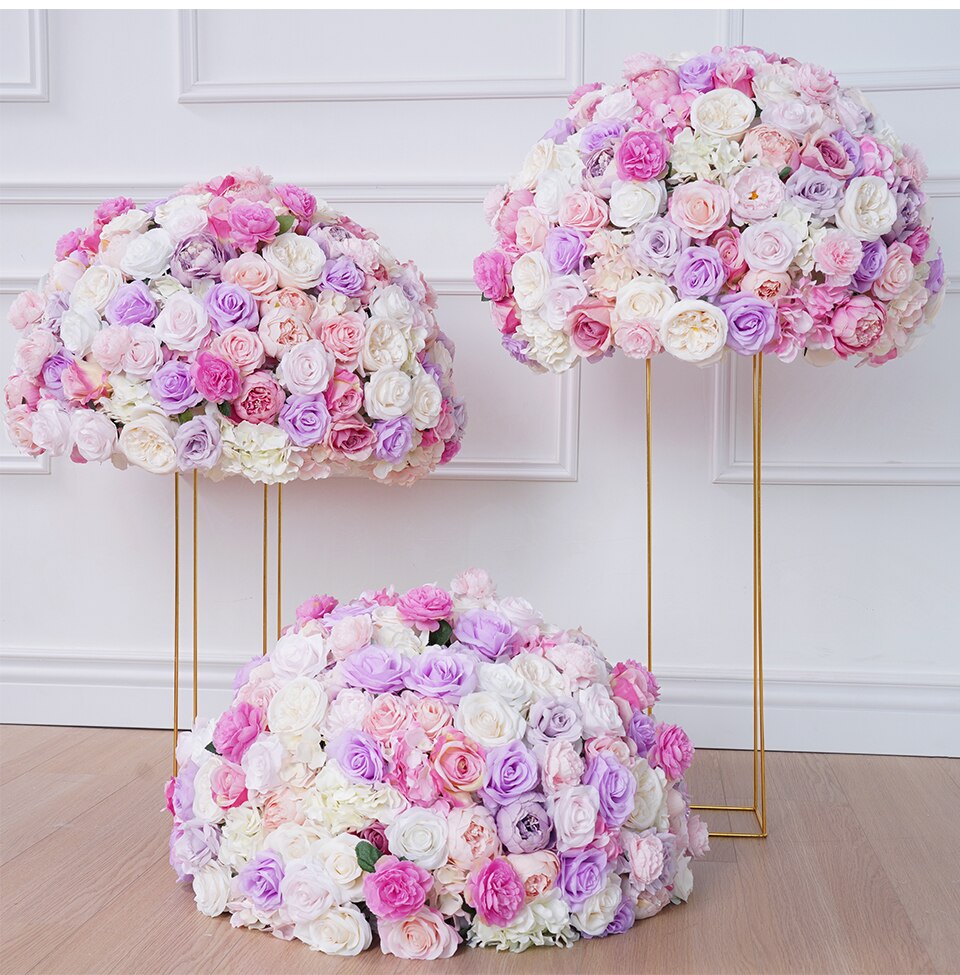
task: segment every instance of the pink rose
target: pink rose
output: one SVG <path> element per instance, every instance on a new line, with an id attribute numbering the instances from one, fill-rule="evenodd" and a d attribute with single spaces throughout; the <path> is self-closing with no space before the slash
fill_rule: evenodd
<path id="1" fill-rule="evenodd" d="M 252 374 L 263 365 L 265 358 L 265 351 L 258 335 L 242 327 L 233 327 L 215 336 L 211 342 L 210 351 L 220 356 L 234 366 L 242 377 Z"/>
<path id="2" fill-rule="evenodd" d="M 300 312 L 281 305 L 269 309 L 260 320 L 258 333 L 267 355 L 280 359 L 286 350 L 314 338 L 313 334 L 308 325 L 308 320 Z"/>
<path id="3" fill-rule="evenodd" d="M 239 395 L 241 387 L 241 375 L 236 366 L 226 359 L 211 352 L 201 351 L 192 367 L 196 388 L 209 402 L 218 403 L 235 399 Z"/>
<path id="4" fill-rule="evenodd" d="M 494 229 L 504 237 L 512 241 L 516 241 L 516 227 L 519 211 L 524 207 L 532 206 L 534 202 L 533 194 L 528 190 L 521 190 L 514 192 L 508 193 L 496 217 Z"/>
<path id="5" fill-rule="evenodd" d="M 919 264 L 924 258 L 929 247 L 930 239 L 930 229 L 926 227 L 919 227 L 904 239 L 904 243 L 911 248 L 911 257 L 914 264 Z"/>
<path id="6" fill-rule="evenodd" d="M 743 258 L 740 248 L 741 232 L 735 227 L 725 227 L 715 232 L 709 239 L 708 243 L 717 250 L 725 269 L 728 282 L 733 282 L 740 278 L 746 270 L 746 263 Z"/>
<path id="7" fill-rule="evenodd" d="M 264 298 L 277 290 L 278 278 L 276 270 L 257 254 L 245 253 L 228 261 L 221 268 L 221 278 L 223 282 L 236 284 L 257 298 Z"/>
<path id="8" fill-rule="evenodd" d="M 237 419 L 257 423 L 274 424 L 285 401 L 285 393 L 269 373 L 258 372 L 243 378 L 239 396 L 233 404 L 233 411 Z"/>
<path id="9" fill-rule="evenodd" d="M 701 240 L 706 238 L 726 224 L 730 211 L 729 197 L 727 191 L 717 184 L 704 180 L 695 181 L 678 186 L 670 197 L 669 204 L 669 215 L 673 222 L 692 237 Z"/>
<path id="10" fill-rule="evenodd" d="M 517 312 L 517 307 L 513 299 L 509 298 L 501 302 L 491 302 L 491 310 L 495 321 L 502 334 L 509 335 L 514 334 L 521 324 Z"/>
<path id="11" fill-rule="evenodd" d="M 347 312 L 328 321 L 320 323 L 318 327 L 319 336 L 328 350 L 333 354 L 337 361 L 352 368 L 356 366 L 363 343 L 365 332 L 364 317 L 358 313 Z"/>
<path id="12" fill-rule="evenodd" d="M 17 295 L 10 307 L 8 313 L 8 322 L 15 330 L 22 331 L 40 322 L 42 318 L 44 309 L 44 302 L 40 295 L 33 291 L 27 290 Z"/>
<path id="13" fill-rule="evenodd" d="M 445 922 L 443 915 L 430 908 L 424 907 L 415 914 L 401 920 L 380 922 L 377 926 L 382 952 L 404 959 L 421 960 L 432 960 L 452 957 L 461 941 L 460 936 L 452 925 Z"/>
<path id="14" fill-rule="evenodd" d="M 467 900 L 475 908 L 480 920 L 486 924 L 502 927 L 506 927 L 519 913 L 525 903 L 525 889 L 517 870 L 504 858 L 495 858 L 471 872 L 466 889 Z"/>
<path id="15" fill-rule="evenodd" d="M 338 367 L 335 371 L 323 395 L 332 421 L 344 419 L 355 415 L 360 409 L 363 402 L 362 382 L 360 378 L 350 370 Z"/>
<path id="16" fill-rule="evenodd" d="M 266 727 L 265 713 L 259 708 L 243 702 L 233 706 L 222 714 L 213 731 L 213 743 L 219 754 L 230 762 L 238 764 L 249 747 Z"/>
<path id="17" fill-rule="evenodd" d="M 33 456 L 37 456 L 43 452 L 43 448 L 37 445 L 33 439 L 33 423 L 36 413 L 27 405 L 19 405 L 7 410 L 4 416 L 5 428 L 11 442 L 24 452 Z"/>
<path id="18" fill-rule="evenodd" d="M 752 82 L 754 75 L 753 67 L 743 61 L 730 60 L 720 63 L 715 69 L 713 75 L 716 87 L 725 87 L 735 89 L 753 98 L 753 91 Z"/>
<path id="19" fill-rule="evenodd" d="M 453 713 L 451 707 L 443 701 L 431 698 L 416 698 L 415 720 L 429 741 L 433 742 L 453 723 Z"/>
<path id="20" fill-rule="evenodd" d="M 14 353 L 13 362 L 15 369 L 32 378 L 38 376 L 46 360 L 52 356 L 57 349 L 58 343 L 53 333 L 46 329 L 39 328 L 27 333 L 19 340 Z"/>
<path id="21" fill-rule="evenodd" d="M 484 752 L 480 745 L 465 737 L 460 731 L 448 731 L 437 742 L 430 754 L 430 759 L 434 777 L 445 794 L 457 803 L 464 803 L 469 797 L 465 794 L 474 792 L 482 786 L 486 766 Z"/>
<path id="22" fill-rule="evenodd" d="M 534 206 L 522 208 L 518 214 L 515 230 L 517 246 L 521 251 L 525 252 L 542 249 L 550 227 L 550 223 L 544 214 Z"/>
<path id="23" fill-rule="evenodd" d="M 806 95 L 812 100 L 825 103 L 831 100 L 837 88 L 837 80 L 833 73 L 823 67 L 809 63 L 803 63 L 796 70 L 796 83 L 800 92 Z"/>
<path id="24" fill-rule="evenodd" d="M 400 598 L 397 607 L 400 617 L 410 622 L 420 631 L 433 632 L 439 628 L 439 622 L 451 614 L 453 606 L 449 593 L 433 585 L 424 585 L 409 591 Z"/>
<path id="25" fill-rule="evenodd" d="M 433 885 L 432 875 L 425 869 L 409 861 L 403 861 L 392 855 L 385 855 L 377 859 L 374 872 L 368 873 L 363 882 L 364 898 L 369 908 L 379 919 L 394 921 L 410 917 L 423 907 Z"/>
<path id="26" fill-rule="evenodd" d="M 584 747 L 584 757 L 588 760 L 595 758 L 600 755 L 609 754 L 623 764 L 629 766 L 632 758 L 629 746 L 624 738 L 608 734 L 586 740 Z"/>
<path id="27" fill-rule="evenodd" d="M 863 255 L 863 246 L 861 241 L 848 231 L 837 229 L 827 230 L 814 249 L 813 254 L 816 265 L 823 273 L 828 284 L 839 286 L 847 285 L 860 265 Z"/>
<path id="28" fill-rule="evenodd" d="M 508 854 L 507 859 L 516 870 L 524 887 L 526 898 L 528 902 L 548 893 L 555 885 L 559 874 L 560 864 L 557 855 L 548 849 L 528 854 Z"/>
<path id="29" fill-rule="evenodd" d="M 125 326 L 106 326 L 96 333 L 93 339 L 91 347 L 91 355 L 103 368 L 110 372 L 118 371 L 130 344 L 129 328 Z"/>
<path id="30" fill-rule="evenodd" d="M 622 139 L 615 154 L 618 176 L 623 180 L 647 181 L 657 178 L 666 166 L 668 155 L 667 147 L 662 137 L 654 132 L 639 130 L 630 130 Z"/>
<path id="31" fill-rule="evenodd" d="M 610 321 L 613 305 L 598 299 L 588 299 L 573 310 L 570 326 L 570 338 L 579 355 L 588 358 L 601 355 L 610 347 L 612 340 L 612 333 Z"/>
<path id="32" fill-rule="evenodd" d="M 379 740 L 385 741 L 402 736 L 413 724 L 413 713 L 407 702 L 394 695 L 388 693 L 378 695 L 374 699 L 369 712 L 363 722 L 363 729 Z"/>
<path id="33" fill-rule="evenodd" d="M 246 802 L 248 797 L 244 771 L 237 765 L 227 761 L 219 765 L 211 775 L 210 782 L 213 798 L 217 805 L 224 809 L 234 808 Z"/>
<path id="34" fill-rule="evenodd" d="M 624 322 L 618 325 L 613 334 L 613 342 L 616 347 L 630 358 L 641 359 L 649 358 L 658 353 L 662 348 L 659 337 L 659 323 L 653 319 L 646 319 L 638 321 Z"/>
<path id="35" fill-rule="evenodd" d="M 501 847 L 493 814 L 483 806 L 471 805 L 464 807 L 451 809 L 446 816 L 448 827 L 448 854 L 451 862 L 460 869 L 469 870 L 479 863 L 489 860 L 501 853 Z"/>
<path id="36" fill-rule="evenodd" d="M 143 380 L 152 378 L 164 361 L 164 356 L 162 346 L 154 328 L 140 324 L 125 326 L 129 334 L 129 342 L 122 359 L 122 368 L 130 377 Z"/>
<path id="37" fill-rule="evenodd" d="M 661 768 L 669 780 L 679 780 L 693 760 L 694 749 L 686 733 L 678 726 L 660 722 L 655 729 L 655 741 L 646 759 L 651 766 Z"/>
<path id="38" fill-rule="evenodd" d="M 625 702 L 628 707 L 619 709 L 626 722 L 633 710 L 641 711 L 653 706 L 659 698 L 660 689 L 655 677 L 641 664 L 632 660 L 615 664 L 611 675 L 610 686 L 611 694 L 621 702 Z"/>
<path id="39" fill-rule="evenodd" d="M 853 175 L 856 164 L 851 160 L 842 144 L 831 136 L 818 131 L 807 136 L 802 146 L 800 159 L 803 164 L 813 169 L 825 172 L 843 180 Z"/>
<path id="40" fill-rule="evenodd" d="M 773 169 L 779 173 L 783 168 L 798 169 L 800 158 L 800 146 L 795 138 L 768 125 L 760 125 L 752 128 L 745 135 L 742 144 L 743 159 L 748 162 L 757 158 L 760 163 Z"/>
<path id="41" fill-rule="evenodd" d="M 880 341 L 886 316 L 883 305 L 866 295 L 857 295 L 841 303 L 834 311 L 830 320 L 830 325 L 835 341 L 835 351 L 842 358 L 869 351 Z"/>
<path id="42" fill-rule="evenodd" d="M 40 389 L 33 377 L 15 373 L 8 378 L 4 388 L 4 399 L 7 409 L 13 409 L 25 404 L 31 409 L 35 409 L 40 397 Z"/>
<path id="43" fill-rule="evenodd" d="M 375 431 L 361 418 L 355 414 L 348 417 L 336 420 L 331 423 L 327 437 L 327 441 L 331 449 L 355 462 L 361 462 L 367 460 L 371 455 L 377 439 Z"/>
<path id="44" fill-rule="evenodd" d="M 766 270 L 749 270 L 740 281 L 740 290 L 757 296 L 771 302 L 787 293 L 791 286 L 791 279 L 789 273 L 779 273 Z"/>
<path id="45" fill-rule="evenodd" d="M 105 372 L 97 363 L 85 360 L 75 360 L 66 367 L 61 374 L 62 390 L 67 401 L 77 403 L 84 404 L 107 395 L 109 391 L 109 384 Z"/>
<path id="46" fill-rule="evenodd" d="M 609 221 L 609 209 L 607 203 L 593 194 L 582 190 L 574 190 L 567 194 L 561 202 L 558 215 L 559 225 L 580 230 L 589 235 Z"/>
<path id="47" fill-rule="evenodd" d="M 873 285 L 873 294 L 878 298 L 885 301 L 890 301 L 903 293 L 915 279 L 915 270 L 912 251 L 910 245 L 905 242 L 895 242 L 888 248 L 886 261 L 880 274 Z"/>
<path id="48" fill-rule="evenodd" d="M 584 770 L 584 763 L 578 751 L 568 739 L 553 739 L 548 741 L 541 757 L 542 779 L 544 790 L 549 794 L 556 794 L 568 787 L 579 783 Z"/>

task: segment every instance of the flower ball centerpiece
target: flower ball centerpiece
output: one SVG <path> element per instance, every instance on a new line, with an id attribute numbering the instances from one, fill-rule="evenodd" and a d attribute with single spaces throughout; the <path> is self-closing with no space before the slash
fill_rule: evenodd
<path id="1" fill-rule="evenodd" d="M 12 441 L 28 454 L 68 454 L 77 462 L 112 460 L 158 473 L 198 470 L 215 479 L 235 473 L 265 484 L 344 473 L 407 484 L 451 459 L 458 451 L 466 417 L 452 381 L 453 346 L 435 320 L 436 296 L 413 262 L 399 263 L 373 234 L 298 186 L 276 183 L 256 169 L 184 188 L 143 208 L 122 197 L 103 202 L 90 225 L 65 234 L 56 245 L 56 262 L 35 291 L 24 292 L 13 302 L 9 320 L 22 334 L 6 389 L 6 426 Z"/>
<path id="2" fill-rule="evenodd" d="M 531 148 L 518 175 L 489 194 L 485 208 L 498 243 L 475 260 L 475 281 L 491 307 L 507 351 L 537 371 L 563 372 L 583 358 L 594 363 L 617 350 L 642 360 L 664 351 L 684 361 L 712 364 L 728 350 L 740 355 L 772 354 L 787 362 L 801 354 L 817 364 L 845 358 L 878 366 L 909 349 L 939 308 L 944 294 L 944 263 L 931 237 L 922 184 L 927 171 L 918 152 L 900 141 L 855 88 L 841 88 L 830 71 L 752 47 L 715 48 L 709 55 L 667 61 L 644 53 L 627 59 L 622 83 L 581 85 L 569 98 L 570 110 Z"/>
<path id="3" fill-rule="evenodd" d="M 388 588 L 342 604 L 324 595 L 307 602 L 268 656 L 252 659 L 237 675 L 233 704 L 218 718 L 179 738 L 179 772 L 167 788 L 168 805 L 174 817 L 170 859 L 181 881 L 191 883 L 198 908 L 210 917 L 229 911 L 232 925 L 262 929 L 330 954 L 354 955 L 370 946 L 375 933 L 383 953 L 420 960 L 450 957 L 461 943 L 516 951 L 621 933 L 670 904 L 686 900 L 692 888 L 691 859 L 707 851 L 707 828 L 690 807 L 683 779 L 694 752 L 684 732 L 647 714 L 660 693 L 653 675 L 632 660 L 612 667 L 585 633 L 551 626 L 522 598 L 498 598 L 486 573 L 472 569 L 455 579 L 448 592 L 429 584 L 399 595 Z"/>

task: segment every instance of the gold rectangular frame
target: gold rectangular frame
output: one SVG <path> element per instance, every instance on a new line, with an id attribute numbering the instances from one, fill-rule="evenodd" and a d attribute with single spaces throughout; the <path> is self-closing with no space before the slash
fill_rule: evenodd
<path id="1" fill-rule="evenodd" d="M 763 670 L 762 557 L 762 523 L 761 500 L 762 478 L 762 423 L 763 361 L 762 352 L 753 356 L 752 422 L 753 426 L 752 466 L 753 472 L 753 773 L 753 801 L 751 805 L 713 804 L 693 804 L 692 808 L 697 810 L 743 814 L 751 813 L 756 820 L 757 828 L 738 831 L 710 831 L 710 836 L 720 838 L 764 838 L 768 836 L 767 815 Z M 653 669 L 652 609 L 652 505 L 651 494 L 652 450 L 651 441 L 652 419 L 652 364 L 648 357 L 645 366 L 645 432 L 647 573 L 646 578 L 647 613 L 647 662 L 649 671 Z"/>
<path id="2" fill-rule="evenodd" d="M 174 615 L 173 642 L 173 775 L 178 773 L 177 750 L 179 727 L 181 596 L 181 564 L 180 481 L 182 476 L 178 471 L 174 476 Z M 198 603 L 199 495 L 198 474 L 196 470 L 192 473 L 192 658 L 193 724 L 198 716 L 198 684 L 199 662 L 198 625 L 199 611 Z M 265 483 L 262 487 L 262 655 L 268 653 L 269 566 L 269 486 Z M 276 638 L 280 638 L 282 627 L 282 566 L 283 484 L 276 484 L 276 572 L 275 576 Z"/>

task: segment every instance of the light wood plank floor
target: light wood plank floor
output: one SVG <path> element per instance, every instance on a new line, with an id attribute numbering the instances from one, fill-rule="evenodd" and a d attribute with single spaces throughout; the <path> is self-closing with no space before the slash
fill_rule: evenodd
<path id="1" fill-rule="evenodd" d="M 690 903 L 640 923 L 628 935 L 577 944 L 571 950 L 539 949 L 517 956 L 466 949 L 434 970 L 451 973 L 541 975 L 628 973 L 960 973 L 960 761 L 943 759 L 776 753 L 768 757 L 771 836 L 766 840 L 716 840 L 707 859 L 695 865 L 696 886 Z M 340 975 L 392 975 L 412 971 L 410 965 L 373 950 L 355 959 L 332 959 L 261 933 L 232 930 L 226 918 L 208 919 L 195 911 L 190 890 L 177 886 L 166 859 L 169 821 L 161 795 L 170 760 L 168 734 L 156 731 L 3 726 L 0 730 L 0 969 L 5 975 L 102 973 L 336 973 Z M 749 802 L 749 758 L 739 752 L 699 752 L 690 783 L 699 802 Z M 714 815 L 713 828 L 725 828 L 725 817 Z"/>

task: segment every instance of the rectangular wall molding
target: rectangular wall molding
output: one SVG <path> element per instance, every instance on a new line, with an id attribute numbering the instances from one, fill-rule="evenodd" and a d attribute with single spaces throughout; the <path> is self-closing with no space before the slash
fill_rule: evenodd
<path id="1" fill-rule="evenodd" d="M 47 10 L 27 10 L 27 36 L 24 41 L 28 51 L 29 74 L 23 81 L 0 81 L 0 102 L 49 102 L 49 52 L 48 19 Z"/>

